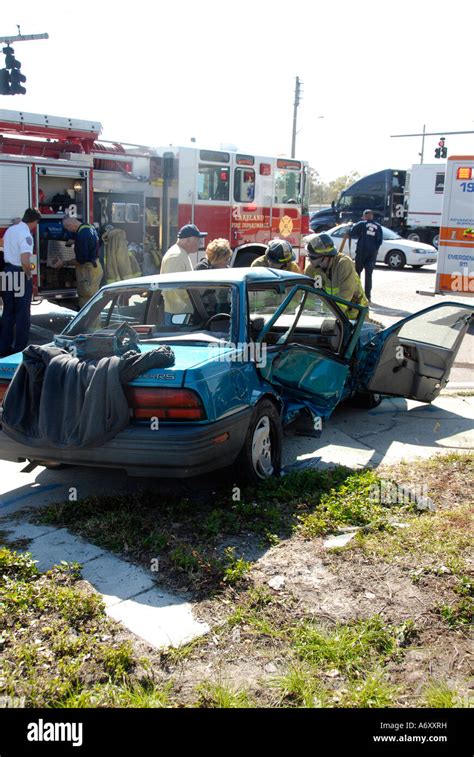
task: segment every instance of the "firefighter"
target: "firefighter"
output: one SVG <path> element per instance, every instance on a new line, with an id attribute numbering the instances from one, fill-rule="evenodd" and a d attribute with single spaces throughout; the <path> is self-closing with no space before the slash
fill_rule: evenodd
<path id="1" fill-rule="evenodd" d="M 349 232 L 350 239 L 357 239 L 357 243 L 355 259 L 355 265 L 357 273 L 360 277 L 362 270 L 365 270 L 364 288 L 366 296 L 369 302 L 371 298 L 372 282 L 372 276 L 375 266 L 378 252 L 383 240 L 383 235 L 382 226 L 374 220 L 374 215 L 372 210 L 368 209 L 363 212 L 362 220 L 355 224 Z"/>
<path id="2" fill-rule="evenodd" d="M 33 252 L 33 234 L 41 217 L 39 211 L 34 208 L 28 208 L 25 212 L 21 221 L 15 221 L 6 231 L 3 239 L 4 247 L 4 279 L 2 295 L 3 301 L 3 311 L 1 324 L 0 347 L 0 356 L 3 357 L 23 350 L 27 345 L 30 327 L 30 310 L 32 294 L 32 273 L 30 256 Z"/>
<path id="3" fill-rule="evenodd" d="M 79 305 L 81 309 L 96 293 L 99 289 L 103 274 L 103 269 L 99 257 L 99 238 L 95 227 L 86 223 L 81 223 L 76 217 L 66 216 L 63 220 L 63 225 L 66 231 L 73 235 L 74 243 L 77 289 Z M 55 267 L 59 267 L 63 261 L 59 261 Z"/>
<path id="4" fill-rule="evenodd" d="M 253 261 L 252 267 L 266 267 L 301 273 L 301 271 L 295 261 L 293 250 L 291 245 L 288 241 L 276 238 L 269 243 L 264 254 Z"/>
<path id="5" fill-rule="evenodd" d="M 308 260 L 305 267 L 305 274 L 314 278 L 319 277 L 319 288 L 330 294 L 335 295 L 345 300 L 367 307 L 368 301 L 364 293 L 361 282 L 351 259 L 347 256 L 337 252 L 329 235 L 322 233 L 309 235 L 305 239 Z M 357 318 L 359 310 L 342 305 L 340 306 L 349 318 Z"/>

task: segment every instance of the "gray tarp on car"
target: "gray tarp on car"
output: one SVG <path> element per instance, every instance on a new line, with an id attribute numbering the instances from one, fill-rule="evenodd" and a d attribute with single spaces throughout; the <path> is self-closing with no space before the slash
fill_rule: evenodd
<path id="1" fill-rule="evenodd" d="M 169 347 L 163 346 L 144 353 L 129 351 L 120 357 L 115 355 L 93 360 L 79 360 L 65 350 L 51 345 L 46 346 L 30 345 L 23 351 L 23 360 L 16 372 L 4 398 L 2 428 L 6 435 L 27 446 L 45 447 L 78 448 L 99 446 L 113 437 L 129 424 L 129 409 L 123 386 L 150 368 L 168 366 L 174 364 L 174 354 Z"/>

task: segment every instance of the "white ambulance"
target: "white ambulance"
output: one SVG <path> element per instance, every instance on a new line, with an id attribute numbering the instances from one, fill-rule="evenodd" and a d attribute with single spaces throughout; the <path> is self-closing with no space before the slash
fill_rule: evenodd
<path id="1" fill-rule="evenodd" d="M 438 254 L 438 259 L 435 294 L 448 294 L 474 295 L 474 156 L 452 156 L 448 158 L 447 165 Z"/>

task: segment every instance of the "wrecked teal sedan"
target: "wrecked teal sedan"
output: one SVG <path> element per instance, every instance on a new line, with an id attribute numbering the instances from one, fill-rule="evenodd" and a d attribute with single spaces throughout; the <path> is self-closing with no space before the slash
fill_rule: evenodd
<path id="1" fill-rule="evenodd" d="M 100 446 L 68 449 L 20 444 L 0 430 L 0 457 L 7 460 L 58 463 L 125 469 L 132 476 L 188 477 L 233 465 L 238 477 L 255 483 L 280 473 L 284 426 L 318 431 L 340 402 L 351 399 L 365 407 L 375 407 L 384 395 L 400 396 L 431 403 L 446 385 L 457 352 L 473 315 L 474 307 L 451 302 L 431 306 L 385 329 L 367 319 L 367 309 L 355 306 L 359 317 L 349 321 L 344 312 L 344 301 L 315 288 L 313 280 L 301 274 L 263 268 L 240 268 L 150 276 L 104 286 L 55 340 L 65 350 L 73 339 L 125 323 L 134 330 L 142 353 L 167 344 L 174 352 L 174 364 L 163 369 L 151 368 L 123 387 L 131 414 L 126 428 Z M 0 360 L 0 385 L 4 393 L 23 355 L 17 354 Z"/>

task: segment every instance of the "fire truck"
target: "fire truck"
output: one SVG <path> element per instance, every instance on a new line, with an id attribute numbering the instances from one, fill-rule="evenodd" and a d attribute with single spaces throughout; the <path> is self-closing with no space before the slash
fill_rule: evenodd
<path id="1" fill-rule="evenodd" d="M 194 223 L 207 234 L 206 242 L 218 237 L 229 239 L 233 252 L 233 266 L 248 265 L 263 252 L 267 243 L 274 237 L 286 238 L 292 245 L 299 260 L 302 234 L 306 231 L 304 210 L 308 189 L 306 162 L 282 157 L 268 157 L 225 150 L 209 150 L 196 147 L 150 147 L 100 140 L 102 127 L 99 122 L 0 110 L 0 242 L 7 227 L 29 207 L 37 207 L 42 215 L 36 234 L 33 262 L 34 291 L 37 296 L 53 300 L 76 297 L 74 255 L 63 229 L 62 220 L 67 213 L 96 226 L 101 236 L 111 228 L 124 230 L 129 250 L 133 252 L 143 275 L 158 271 L 162 255 L 176 239 L 178 228 L 187 223 Z M 62 268 L 53 266 L 59 256 L 66 262 Z M 195 255 L 194 264 L 203 256 L 202 251 Z"/>

